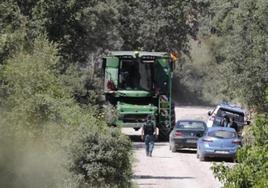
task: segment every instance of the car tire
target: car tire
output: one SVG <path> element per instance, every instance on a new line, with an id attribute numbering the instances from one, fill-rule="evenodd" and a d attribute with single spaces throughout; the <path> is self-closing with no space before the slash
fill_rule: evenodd
<path id="1" fill-rule="evenodd" d="M 199 160 L 202 161 L 206 161 L 206 157 L 203 155 L 199 155 Z"/>
<path id="2" fill-rule="evenodd" d="M 236 157 L 233 157 L 231 160 L 232 163 L 236 163 L 237 162 Z"/>
<path id="3" fill-rule="evenodd" d="M 199 147 L 197 146 L 196 157 L 198 160 L 200 155 L 199 154 L 199 148 L 198 150 Z"/>
<path id="4" fill-rule="evenodd" d="M 174 154 L 176 151 L 176 149 L 175 144 L 171 144 L 171 150 Z"/>
<path id="5" fill-rule="evenodd" d="M 172 140 L 173 139 L 169 138 L 169 150 L 171 150 L 172 146 Z"/>

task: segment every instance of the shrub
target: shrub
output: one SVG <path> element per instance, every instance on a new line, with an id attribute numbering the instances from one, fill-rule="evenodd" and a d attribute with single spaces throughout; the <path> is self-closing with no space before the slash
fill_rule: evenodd
<path id="1" fill-rule="evenodd" d="M 1 100 L 3 101 L 0 107 L 0 150 L 1 154 L 0 159 L 0 183 L 1 187 L 84 187 L 88 185 L 111 187 L 117 186 L 122 187 L 129 185 L 131 172 L 130 158 L 131 156 L 131 143 L 122 135 L 119 130 L 106 128 L 105 122 L 93 116 L 94 112 L 87 111 L 79 106 L 72 97 L 61 81 L 55 67 L 59 61 L 57 54 L 57 47 L 49 42 L 43 37 L 39 37 L 35 42 L 32 49 L 27 49 L 31 52 L 25 51 L 19 51 L 14 58 L 8 60 L 4 66 L 0 67 L 1 85 L 0 89 L 2 94 Z"/>
<path id="2" fill-rule="evenodd" d="M 217 165 L 215 164 L 211 167 L 216 177 L 223 183 L 224 183 L 224 187 L 231 188 L 245 188 L 254 187 L 263 188 L 268 187 L 268 125 L 267 116 L 265 117 L 258 117 L 256 123 L 252 128 L 252 133 L 254 137 L 254 141 L 251 145 L 247 145 L 241 148 L 238 152 L 237 158 L 239 163 L 232 167 L 225 166 L 224 164 Z"/>
<path id="3" fill-rule="evenodd" d="M 89 131 L 85 126 L 84 130 L 78 141 L 73 144 L 71 152 L 73 164 L 72 165 L 72 170 L 75 174 L 77 178 L 79 177 L 83 177 L 79 183 L 80 187 L 88 186 L 91 187 L 130 187 L 131 169 L 131 165 L 130 160 L 131 156 L 130 152 L 131 148 L 131 143 L 126 137 L 121 134 L 119 129 L 113 128 L 106 129 L 104 133 L 100 134 L 97 129 Z"/>

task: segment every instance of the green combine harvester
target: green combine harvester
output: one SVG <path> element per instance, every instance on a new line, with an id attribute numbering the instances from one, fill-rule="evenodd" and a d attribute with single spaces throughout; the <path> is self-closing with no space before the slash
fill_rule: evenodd
<path id="1" fill-rule="evenodd" d="M 118 118 L 113 124 L 114 126 L 129 127 L 139 130 L 145 123 L 148 115 L 152 115 L 156 124 L 159 129 L 160 137 L 163 139 L 167 139 L 171 130 L 175 124 L 175 118 L 174 105 L 172 101 L 172 83 L 173 71 L 175 63 L 175 57 L 165 52 L 149 52 L 141 51 L 137 52 L 133 51 L 113 51 L 103 58 L 103 67 L 105 75 L 104 84 L 104 91 L 107 102 L 115 106 L 118 114 Z"/>

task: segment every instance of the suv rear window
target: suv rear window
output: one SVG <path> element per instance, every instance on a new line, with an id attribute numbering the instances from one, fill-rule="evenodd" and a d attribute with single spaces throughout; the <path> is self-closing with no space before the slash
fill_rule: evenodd
<path id="1" fill-rule="evenodd" d="M 228 131 L 222 130 L 218 130 L 214 131 L 208 132 L 208 136 L 218 138 L 225 138 L 223 139 L 235 138 L 237 136 L 235 132 Z"/>
<path id="2" fill-rule="evenodd" d="M 206 127 L 205 123 L 197 121 L 196 122 L 194 121 L 180 121 L 182 122 L 177 122 L 176 127 L 176 128 L 191 129 L 205 130 L 206 128 Z"/>
<path id="3" fill-rule="evenodd" d="M 216 116 L 218 117 L 222 117 L 222 118 L 226 116 L 227 116 L 232 118 L 233 117 L 235 121 L 240 122 L 244 122 L 244 115 L 245 114 L 234 111 L 228 110 L 229 109 L 220 108 L 217 113 Z"/>

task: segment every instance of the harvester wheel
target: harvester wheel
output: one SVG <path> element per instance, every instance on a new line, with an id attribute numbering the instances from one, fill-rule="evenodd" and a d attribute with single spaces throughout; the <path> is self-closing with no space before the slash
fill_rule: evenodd
<path id="1" fill-rule="evenodd" d="M 168 129 L 165 125 L 160 125 L 159 128 L 159 139 L 162 141 L 168 141 L 170 132 L 171 132 L 174 127 L 176 122 L 174 121 L 176 121 L 175 114 L 175 110 L 174 103 L 172 103 L 171 114 L 171 125 Z"/>
<path id="2" fill-rule="evenodd" d="M 165 125 L 161 125 L 157 128 L 159 128 L 159 141 L 168 141 L 169 137 L 169 129 L 166 128 Z"/>

